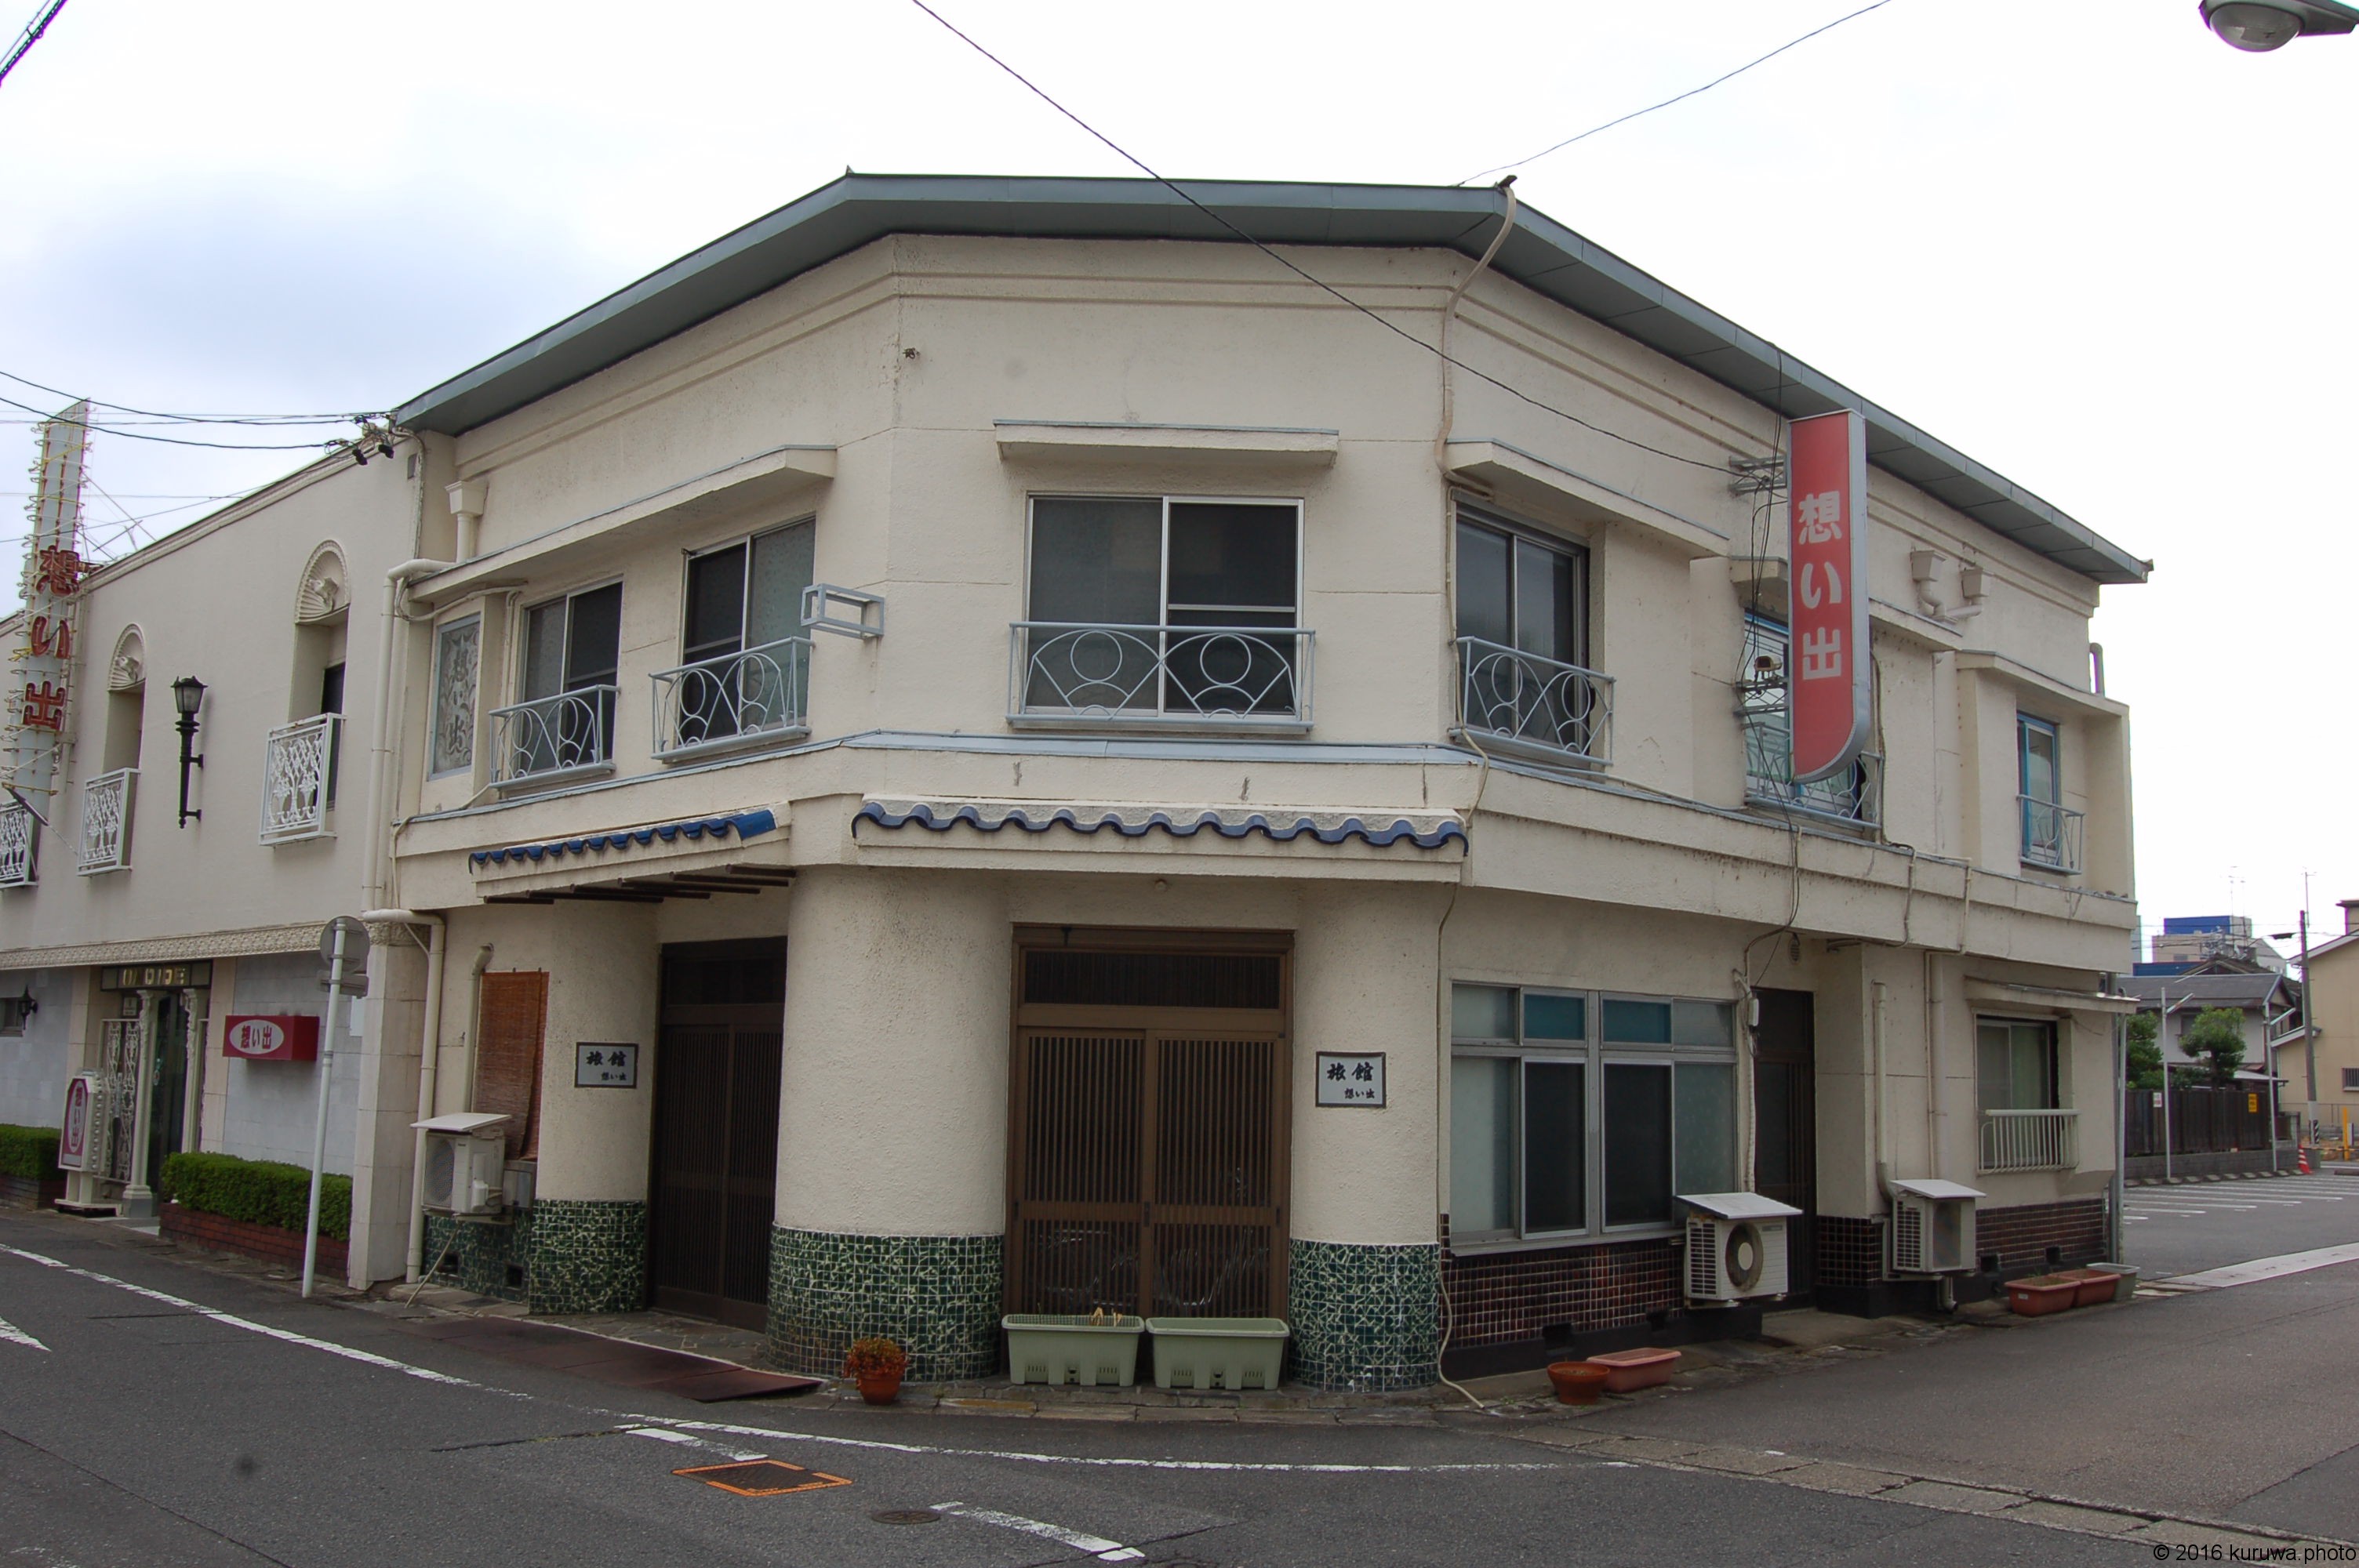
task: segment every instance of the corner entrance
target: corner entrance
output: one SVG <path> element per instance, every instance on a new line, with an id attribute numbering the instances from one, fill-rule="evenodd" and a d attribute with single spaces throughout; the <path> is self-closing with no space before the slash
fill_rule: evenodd
<path id="1" fill-rule="evenodd" d="M 1283 1316 L 1286 1309 L 1288 937 L 1256 934 L 1225 936 L 1053 928 L 1018 931 L 1013 1045 L 1006 1308 L 1016 1313 L 1086 1314 L 1099 1308 L 1144 1315 Z"/>
<path id="2" fill-rule="evenodd" d="M 765 1325 L 775 1184 L 785 989 L 785 953 L 782 942 L 669 946 L 663 950 L 661 1027 L 657 1049 L 649 1224 L 649 1280 L 653 1305 L 750 1327 Z"/>
<path id="3" fill-rule="evenodd" d="M 1800 1209 L 1803 1213 L 1788 1224 L 1788 1292 L 1807 1300 L 1815 1289 L 1815 1130 L 1814 994 L 1805 991 L 1766 989 L 1757 991 L 1761 1014 L 1756 1034 L 1756 1187 L 1761 1195 Z"/>

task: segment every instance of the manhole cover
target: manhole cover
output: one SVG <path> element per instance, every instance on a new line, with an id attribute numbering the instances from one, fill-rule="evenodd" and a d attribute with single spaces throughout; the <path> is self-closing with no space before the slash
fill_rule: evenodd
<path id="1" fill-rule="evenodd" d="M 694 1479 L 742 1497 L 771 1497 L 850 1485 L 849 1479 L 810 1470 L 781 1461 L 764 1459 L 675 1470 L 674 1475 Z"/>
<path id="2" fill-rule="evenodd" d="M 874 1521 L 890 1525 L 918 1525 L 940 1521 L 944 1516 L 938 1511 L 930 1509 L 874 1510 L 869 1516 Z"/>

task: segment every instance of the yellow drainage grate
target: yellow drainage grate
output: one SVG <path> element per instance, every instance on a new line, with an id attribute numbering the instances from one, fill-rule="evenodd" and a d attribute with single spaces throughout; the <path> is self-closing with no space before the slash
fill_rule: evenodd
<path id="1" fill-rule="evenodd" d="M 746 1497 L 775 1497 L 850 1485 L 851 1480 L 769 1458 L 674 1470 L 674 1475 L 697 1480 L 736 1495 Z"/>

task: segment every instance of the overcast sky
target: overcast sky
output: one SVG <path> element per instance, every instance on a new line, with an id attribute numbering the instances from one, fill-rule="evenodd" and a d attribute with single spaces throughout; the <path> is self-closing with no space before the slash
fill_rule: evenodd
<path id="1" fill-rule="evenodd" d="M 2332 466 L 2359 416 L 2347 270 L 2354 222 L 2343 157 L 2359 107 L 2359 38 L 2302 40 L 2271 56 L 2239 55 L 2203 30 L 2193 1 L 2012 5 L 1896 0 L 1721 87 L 1525 168 L 1517 190 L 1528 201 L 2158 563 L 2149 586 L 2109 589 L 2097 622 L 2113 693 L 2134 705 L 2141 904 L 2145 914 L 2249 913 L 2264 933 L 2291 925 L 2309 870 L 2313 924 L 2339 932 L 2335 898 L 2359 895 L 2348 784 L 2359 743 L 2347 714 L 2354 500 Z M 282 413 L 385 408 L 844 170 L 1119 174 L 1132 171 L 901 0 L 832 5 L 426 3 L 386 8 L 249 1 L 75 0 L 0 90 L 0 370 L 122 403 L 173 411 Z M 1114 6 L 941 1 L 945 13 L 1164 174 L 1445 184 L 1702 81 L 1854 7 L 1843 0 L 1553 0 L 1546 4 Z M 129 514 L 160 531 L 300 460 L 302 453 L 211 453 L 113 436 L 92 448 L 94 530 Z M 20 494 L 30 429 L 0 423 L 0 480 Z"/>

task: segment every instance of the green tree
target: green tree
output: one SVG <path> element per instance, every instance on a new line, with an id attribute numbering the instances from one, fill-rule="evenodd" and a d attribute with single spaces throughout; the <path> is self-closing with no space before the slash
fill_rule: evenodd
<path id="1" fill-rule="evenodd" d="M 2158 1019 L 2154 1013 L 2139 1013 L 2130 1019 L 2126 1027 L 2125 1074 L 2127 1088 L 2142 1091 L 2158 1090 L 2164 1087 L 2163 1056 L 2157 1041 Z"/>
<path id="2" fill-rule="evenodd" d="M 2245 1057 L 2244 1019 L 2241 1011 L 2231 1008 L 2204 1009 L 2190 1023 L 2181 1042 L 2188 1055 L 2196 1058 L 2207 1068 L 2209 1082 L 2214 1087 L 2230 1087 Z"/>

